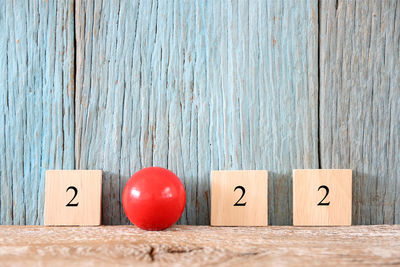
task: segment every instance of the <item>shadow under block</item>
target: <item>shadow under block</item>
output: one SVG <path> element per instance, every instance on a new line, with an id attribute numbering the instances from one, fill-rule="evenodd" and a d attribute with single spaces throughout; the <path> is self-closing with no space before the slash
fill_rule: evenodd
<path id="1" fill-rule="evenodd" d="M 303 170 L 293 170 L 293 225 L 298 226 L 344 226 L 351 225 L 352 211 L 352 170 L 348 169 L 303 169 Z"/>
<path id="2" fill-rule="evenodd" d="M 83 225 L 88 226 L 101 225 L 101 202 L 102 180 L 102 170 L 51 170 L 46 171 L 45 198 L 45 212 L 44 225 Z"/>
<path id="3" fill-rule="evenodd" d="M 211 171 L 211 226 L 264 226 L 268 225 L 268 172 L 263 170 L 229 171 Z"/>

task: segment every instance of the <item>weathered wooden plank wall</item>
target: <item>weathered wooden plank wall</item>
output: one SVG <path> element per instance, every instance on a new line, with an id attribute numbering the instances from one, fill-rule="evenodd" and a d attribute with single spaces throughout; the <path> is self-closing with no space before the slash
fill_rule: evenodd
<path id="1" fill-rule="evenodd" d="M 43 222 L 43 182 L 45 169 L 86 169 L 99 168 L 104 170 L 103 224 L 128 224 L 121 206 L 120 197 L 124 184 L 132 173 L 145 166 L 158 165 L 174 170 L 183 180 L 188 194 L 187 206 L 180 223 L 209 224 L 209 172 L 213 169 L 266 169 L 270 171 L 269 214 L 270 224 L 292 224 L 291 171 L 295 168 L 352 168 L 354 177 L 353 206 L 353 223 L 400 223 L 400 155 L 399 6 L 399 0 L 385 1 L 282 1 L 121 1 L 0 1 L 0 24 L 4 30 L 0 34 L 0 178 L 0 224 L 37 224 Z"/>
<path id="2" fill-rule="evenodd" d="M 209 176 L 212 169 L 267 169 L 271 172 L 270 201 L 270 222 L 274 224 L 291 224 L 291 168 L 318 167 L 317 135 L 318 95 L 318 24 L 318 6 L 316 1 L 232 1 L 197 1 L 139 1 L 95 1 L 89 4 L 83 0 L 77 2 L 76 15 L 77 45 L 76 130 L 76 168 L 100 168 L 104 170 L 103 209 L 104 223 L 119 224 L 128 222 L 121 207 L 120 196 L 124 185 L 132 173 L 143 167 L 153 165 L 166 167 L 177 173 L 183 180 L 187 190 L 187 205 L 180 223 L 209 224 Z"/>
<path id="3" fill-rule="evenodd" d="M 399 46 L 400 38 L 400 1 L 321 1 L 320 12 L 320 137 L 321 168 L 351 168 L 353 172 L 353 223 L 364 224 L 400 223 L 400 63 Z"/>
<path id="4" fill-rule="evenodd" d="M 0 1 L 0 76 L 0 195 L 0 224 L 39 224 L 43 222 L 44 182 L 44 169 L 63 168 L 69 169 L 74 168 L 74 50 L 74 6 L 72 1 L 49 1 Z"/>

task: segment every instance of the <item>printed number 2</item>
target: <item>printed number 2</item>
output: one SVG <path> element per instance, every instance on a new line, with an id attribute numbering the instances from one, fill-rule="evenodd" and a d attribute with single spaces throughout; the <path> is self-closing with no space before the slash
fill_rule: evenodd
<path id="1" fill-rule="evenodd" d="M 233 206 L 245 206 L 247 202 L 241 203 L 239 203 L 242 198 L 244 197 L 245 193 L 245 188 L 242 186 L 236 186 L 234 190 L 234 192 L 238 189 L 240 189 L 242 191 L 242 195 L 241 196 Z"/>
<path id="2" fill-rule="evenodd" d="M 330 202 L 330 201 L 326 203 L 323 203 L 323 202 L 328 195 L 329 193 L 329 189 L 326 185 L 322 185 L 318 188 L 318 192 L 321 188 L 326 190 L 326 193 L 324 197 L 318 204 L 318 205 L 325 206 L 329 206 Z"/>
<path id="3" fill-rule="evenodd" d="M 75 198 L 76 197 L 78 192 L 77 188 L 73 186 L 69 186 L 66 191 L 67 193 L 71 188 L 74 192 L 74 195 L 72 199 L 65 205 L 68 207 L 72 207 L 70 206 L 74 207 L 78 206 L 79 202 L 75 203 L 71 203 Z"/>

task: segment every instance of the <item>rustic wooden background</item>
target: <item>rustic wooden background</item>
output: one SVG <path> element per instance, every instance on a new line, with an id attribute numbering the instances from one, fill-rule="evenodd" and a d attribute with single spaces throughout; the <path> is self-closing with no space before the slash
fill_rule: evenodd
<path id="1" fill-rule="evenodd" d="M 170 168 L 183 180 L 187 191 L 187 205 L 180 224 L 209 224 L 209 183 L 210 169 L 266 169 L 270 171 L 269 220 L 271 224 L 292 224 L 292 204 L 291 173 L 293 168 L 351 168 L 353 172 L 353 224 L 392 224 L 400 221 L 400 0 L 332 1 L 263 0 L 209 1 L 180 0 L 170 1 L 114 1 L 0 0 L 0 224 L 43 224 L 44 175 L 45 169 L 100 169 L 104 170 L 103 199 L 103 224 L 128 224 L 119 198 L 125 183 L 131 174 L 143 167 L 155 165 Z"/>

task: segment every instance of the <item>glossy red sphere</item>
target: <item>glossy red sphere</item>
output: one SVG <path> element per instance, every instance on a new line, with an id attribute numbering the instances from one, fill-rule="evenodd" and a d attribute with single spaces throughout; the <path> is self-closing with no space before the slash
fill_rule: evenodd
<path id="1" fill-rule="evenodd" d="M 162 230 L 167 228 L 174 224 L 179 219 L 183 212 L 186 201 L 186 194 L 184 186 L 178 177 L 172 172 L 166 169 L 158 167 L 149 167 L 141 170 L 132 175 L 125 186 L 122 197 L 123 207 L 126 215 L 132 223 L 140 228 L 147 230 Z"/>

